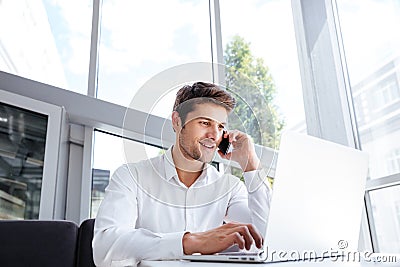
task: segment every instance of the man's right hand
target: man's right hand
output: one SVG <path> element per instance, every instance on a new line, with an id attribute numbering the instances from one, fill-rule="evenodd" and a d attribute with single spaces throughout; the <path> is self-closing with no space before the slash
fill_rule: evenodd
<path id="1" fill-rule="evenodd" d="M 183 237 L 182 241 L 184 254 L 189 255 L 194 253 L 209 254 L 220 252 L 236 244 L 241 249 L 245 248 L 249 250 L 254 241 L 257 248 L 261 248 L 263 241 L 262 237 L 253 225 L 240 223 L 230 222 L 214 229 L 205 232 L 195 233 L 186 233 Z"/>

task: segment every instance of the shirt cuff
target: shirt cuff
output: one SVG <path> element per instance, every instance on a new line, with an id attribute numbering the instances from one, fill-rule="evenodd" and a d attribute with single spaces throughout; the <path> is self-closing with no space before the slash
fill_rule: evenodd
<path id="1" fill-rule="evenodd" d="M 246 187 L 249 193 L 251 193 L 257 191 L 262 185 L 266 185 L 270 191 L 270 185 L 268 179 L 268 175 L 267 171 L 263 168 L 264 169 L 255 170 L 243 173 L 244 178 Z"/>
<path id="2" fill-rule="evenodd" d="M 182 240 L 183 236 L 186 232 L 177 232 L 175 233 L 166 233 L 162 234 L 162 237 L 160 243 L 160 251 L 161 251 L 163 255 L 163 259 L 181 259 L 184 253 L 183 250 Z"/>

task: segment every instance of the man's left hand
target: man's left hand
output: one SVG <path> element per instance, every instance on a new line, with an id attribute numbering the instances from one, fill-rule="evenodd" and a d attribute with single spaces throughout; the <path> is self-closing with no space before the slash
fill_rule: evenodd
<path id="1" fill-rule="evenodd" d="M 255 152 L 254 145 L 249 136 L 241 131 L 236 130 L 232 130 L 225 134 L 225 138 L 229 135 L 229 141 L 233 147 L 232 151 L 224 155 L 219 149 L 218 152 L 222 159 L 232 160 L 238 162 L 244 172 L 252 171 L 258 169 L 260 166 L 260 161 L 258 157 Z"/>

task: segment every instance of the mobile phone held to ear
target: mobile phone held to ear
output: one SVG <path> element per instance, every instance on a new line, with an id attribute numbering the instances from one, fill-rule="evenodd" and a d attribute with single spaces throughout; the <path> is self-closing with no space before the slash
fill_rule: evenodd
<path id="1" fill-rule="evenodd" d="M 226 138 L 224 137 L 227 132 L 225 130 L 223 133 L 223 137 L 221 142 L 220 143 L 218 147 L 225 156 L 228 152 L 229 148 L 231 144 L 229 141 L 229 136 Z"/>

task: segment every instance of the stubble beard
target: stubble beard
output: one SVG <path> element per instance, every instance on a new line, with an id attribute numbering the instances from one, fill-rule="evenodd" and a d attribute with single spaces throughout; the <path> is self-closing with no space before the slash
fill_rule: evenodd
<path id="1" fill-rule="evenodd" d="M 185 140 L 185 132 L 184 134 L 185 128 L 183 127 L 179 136 L 179 142 L 180 150 L 185 158 L 199 161 L 203 163 L 207 163 L 211 162 L 213 157 L 209 157 L 211 158 L 209 160 L 205 158 L 199 147 L 200 145 L 197 139 L 196 143 L 192 143 L 188 144 Z"/>
<path id="2" fill-rule="evenodd" d="M 179 138 L 179 143 L 180 149 L 184 157 L 188 159 L 193 159 L 198 161 L 202 161 L 201 158 L 202 155 L 200 150 L 194 145 L 187 144 L 185 143 L 185 139 L 182 134 L 181 134 Z"/>

